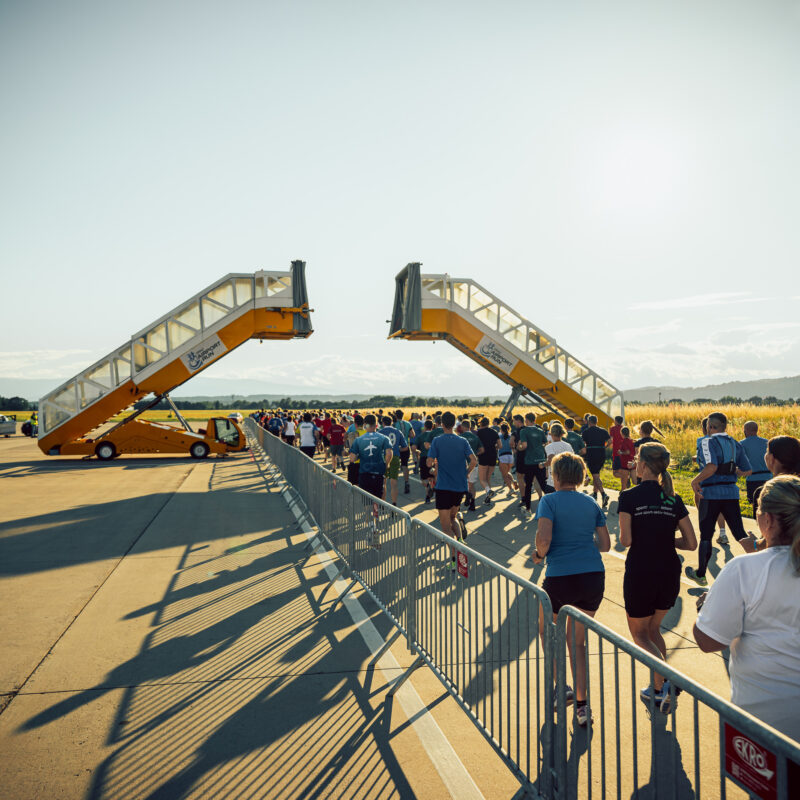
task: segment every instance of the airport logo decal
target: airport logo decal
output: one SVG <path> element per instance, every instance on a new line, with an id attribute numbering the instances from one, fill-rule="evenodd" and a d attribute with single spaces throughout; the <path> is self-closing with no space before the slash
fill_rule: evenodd
<path id="1" fill-rule="evenodd" d="M 484 336 L 479 343 L 476 349 L 477 353 L 491 362 L 507 374 L 510 374 L 519 361 L 507 351 L 493 342 L 489 337 Z"/>
<path id="2" fill-rule="evenodd" d="M 227 349 L 219 337 L 215 334 L 205 340 L 199 345 L 182 356 L 181 360 L 186 368 L 191 372 L 195 372 L 227 351 Z"/>

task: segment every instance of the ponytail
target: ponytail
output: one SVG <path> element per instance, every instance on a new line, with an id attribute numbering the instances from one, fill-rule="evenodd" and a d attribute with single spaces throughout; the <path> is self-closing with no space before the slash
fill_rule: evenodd
<path id="1" fill-rule="evenodd" d="M 665 446 L 660 443 L 654 442 L 649 442 L 640 446 L 638 453 L 640 458 L 648 469 L 655 475 L 658 476 L 660 485 L 665 495 L 672 498 L 675 494 L 673 481 L 668 469 L 670 461 L 670 453 Z"/>

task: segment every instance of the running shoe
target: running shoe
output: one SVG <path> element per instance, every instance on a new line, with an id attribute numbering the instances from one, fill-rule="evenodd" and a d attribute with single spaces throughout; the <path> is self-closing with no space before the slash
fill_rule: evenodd
<path id="1" fill-rule="evenodd" d="M 567 707 L 573 704 L 575 698 L 574 691 L 571 686 L 567 685 L 565 691 L 565 698 Z M 554 691 L 554 712 L 558 713 L 557 712 L 558 692 L 558 686 Z"/>
<path id="2" fill-rule="evenodd" d="M 405 485 L 404 493 L 407 494 L 411 493 L 410 492 L 410 483 L 406 482 Z"/>
<path id="3" fill-rule="evenodd" d="M 688 566 L 685 571 L 686 577 L 693 581 L 698 585 L 702 587 L 708 587 L 708 582 L 706 576 L 699 576 L 694 568 Z"/>
<path id="4" fill-rule="evenodd" d="M 466 525 L 462 514 L 459 512 L 456 516 L 456 521 L 458 525 L 461 532 L 461 536 L 460 537 L 461 541 L 466 541 L 468 533 Z"/>
<path id="5" fill-rule="evenodd" d="M 576 712 L 576 720 L 579 726 L 584 727 L 593 723 L 593 718 L 590 709 L 586 703 L 577 705 Z"/>
<path id="6" fill-rule="evenodd" d="M 425 503 L 429 503 L 431 500 L 431 494 L 429 490 L 426 493 L 425 499 L 424 501 Z"/>
<path id="7" fill-rule="evenodd" d="M 677 706 L 677 698 L 681 690 L 679 687 L 672 685 L 670 681 L 665 681 L 662 690 L 663 698 L 659 706 L 660 710 L 663 714 L 670 714 Z M 669 692 L 671 687 L 674 692 Z"/>
<path id="8" fill-rule="evenodd" d="M 488 490 L 487 496 L 490 500 L 498 493 L 497 491 L 490 489 Z"/>
<path id="9" fill-rule="evenodd" d="M 602 509 L 605 510 L 608 508 L 609 501 L 609 497 L 607 494 L 603 494 L 602 497 Z"/>
<path id="10" fill-rule="evenodd" d="M 489 495 L 488 493 L 483 502 L 484 505 L 492 505 L 492 501 L 490 493 Z"/>
<path id="11" fill-rule="evenodd" d="M 729 544 L 729 540 L 726 534 L 726 533 L 721 531 L 718 536 L 717 539 L 717 543 L 723 545 Z"/>
<path id="12" fill-rule="evenodd" d="M 476 507 L 473 499 L 470 503 L 467 510 L 471 512 L 475 512 L 476 511 Z"/>
<path id="13" fill-rule="evenodd" d="M 592 492 L 591 494 L 592 498 L 596 503 L 597 501 L 597 494 L 596 492 Z"/>
<path id="14" fill-rule="evenodd" d="M 447 566 L 447 570 L 450 572 L 456 572 L 457 567 L 456 562 L 456 558 L 452 557 L 448 563 Z"/>
<path id="15" fill-rule="evenodd" d="M 668 682 L 665 683 L 661 690 L 655 690 L 654 687 L 650 685 L 640 690 L 640 699 L 646 703 L 649 703 L 651 699 L 652 699 L 656 708 L 660 708 L 664 698 L 664 688 L 668 688 Z"/>

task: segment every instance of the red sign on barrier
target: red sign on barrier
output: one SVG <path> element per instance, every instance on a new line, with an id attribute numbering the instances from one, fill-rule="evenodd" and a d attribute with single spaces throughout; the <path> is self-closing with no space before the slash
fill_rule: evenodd
<path id="1" fill-rule="evenodd" d="M 743 788 L 753 793 L 763 800 L 777 800 L 777 765 L 775 755 L 761 746 L 729 724 L 725 722 L 725 768 L 728 775 Z"/>
<path id="2" fill-rule="evenodd" d="M 459 551 L 457 554 L 457 566 L 458 574 L 465 578 L 468 578 L 468 559 L 465 553 Z"/>

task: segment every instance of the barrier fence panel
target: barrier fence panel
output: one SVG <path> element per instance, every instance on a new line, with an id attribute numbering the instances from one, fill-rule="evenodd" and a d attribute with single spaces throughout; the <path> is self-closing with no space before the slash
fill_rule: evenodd
<path id="1" fill-rule="evenodd" d="M 409 648 L 426 663 L 523 784 L 523 792 L 561 800 L 592 797 L 641 798 L 761 797 L 765 800 L 783 800 L 800 795 L 800 746 L 574 607 L 563 607 L 554 626 L 551 603 L 544 590 L 445 534 L 352 485 L 249 420 L 245 428 L 303 502 L 326 545 L 339 556 L 351 574 L 407 638 Z M 571 683 L 568 643 L 585 666 L 587 700 L 595 722 L 583 728 L 576 724 L 574 707 L 566 707 L 566 685 Z M 651 684 L 656 670 L 682 691 L 678 698 L 671 689 L 672 709 L 663 714 L 652 699 L 640 700 L 640 689 Z M 576 625 L 585 627 L 585 646 L 576 637 Z"/>
<path id="2" fill-rule="evenodd" d="M 676 798 L 747 798 L 752 796 L 773 800 L 800 797 L 800 746 L 688 677 L 577 609 L 565 605 L 558 614 L 555 643 L 557 666 L 557 724 L 555 730 L 556 797 L 560 798 Z M 575 724 L 574 708 L 566 708 L 565 684 L 571 684 L 568 644 L 582 659 L 587 673 L 587 701 L 595 722 L 584 729 Z M 656 671 L 681 690 L 676 698 L 674 687 L 669 693 L 672 709 L 663 714 L 652 699 L 642 700 L 640 690 L 651 685 Z M 586 629 L 585 651 L 577 650 L 575 622 Z"/>
<path id="3" fill-rule="evenodd" d="M 413 646 L 525 785 L 549 797 L 551 776 L 553 684 L 553 661 L 545 655 L 553 652 L 554 627 L 549 597 L 538 587 L 421 521 L 413 520 L 411 526 L 411 549 L 415 552 L 416 578 L 411 594 L 414 608 L 410 629 Z M 451 568 L 453 553 L 457 562 Z"/>
<path id="4" fill-rule="evenodd" d="M 407 537 L 411 516 L 391 504 L 376 498 L 320 465 L 296 448 L 288 445 L 251 421 L 247 429 L 302 499 L 326 543 L 342 560 L 350 572 L 350 576 L 359 583 L 402 632 L 407 636 L 407 590 L 409 585 Z"/>

